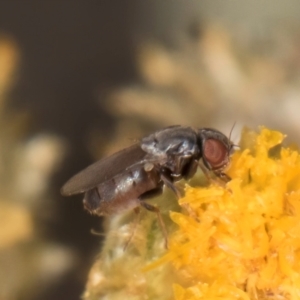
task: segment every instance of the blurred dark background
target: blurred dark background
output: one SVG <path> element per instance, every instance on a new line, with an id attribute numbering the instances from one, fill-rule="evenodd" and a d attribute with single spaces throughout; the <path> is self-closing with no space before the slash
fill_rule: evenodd
<path id="1" fill-rule="evenodd" d="M 46 238 L 69 247 L 75 247 L 81 260 L 78 266 L 55 283 L 51 288 L 37 294 L 36 299 L 78 299 L 83 290 L 86 275 L 96 249 L 100 247 L 99 238 L 90 234 L 91 227 L 100 230 L 99 218 L 92 217 L 83 211 L 81 196 L 70 199 L 64 199 L 59 194 L 60 187 L 69 177 L 93 161 L 87 150 L 86 141 L 89 130 L 97 127 L 101 135 L 108 137 L 114 130 L 114 118 L 101 110 L 97 104 L 99 93 L 102 89 L 133 80 L 135 74 L 133 60 L 133 46 L 131 32 L 135 1 L 0 1 L 0 32 L 14 40 L 20 49 L 21 57 L 16 83 L 10 94 L 10 106 L 17 110 L 24 110 L 30 112 L 32 124 L 27 134 L 32 135 L 42 131 L 58 135 L 67 139 L 69 151 L 59 170 L 51 179 L 53 192 L 56 203 L 58 216 L 48 219 L 48 225 L 43 224 Z"/>
<path id="2" fill-rule="evenodd" d="M 46 187 L 35 195 L 36 200 L 20 201 L 20 196 L 10 196 L 10 189 L 5 189 L 6 198 L 29 209 L 33 220 L 33 233 L 29 238 L 4 247 L 0 253 L 4 259 L 35 261 L 36 254 L 55 245 L 63 250 L 64 255 L 73 257 L 71 262 L 51 277 L 44 276 L 38 267 L 28 268 L 26 264 L 18 271 L 33 277 L 36 282 L 11 283 L 11 289 L 7 288 L 2 299 L 78 299 L 83 291 L 88 271 L 101 244 L 101 238 L 90 233 L 91 229 L 102 232 L 101 220 L 83 211 L 81 196 L 66 198 L 60 196 L 59 190 L 63 183 L 78 171 L 102 156 L 130 142 L 130 138 L 138 138 L 147 132 L 169 124 L 184 123 L 199 126 L 213 126 L 228 132 L 233 123 L 237 121 L 236 132 L 246 124 L 250 126 L 267 125 L 283 130 L 298 139 L 298 118 L 293 114 L 299 107 L 298 84 L 300 80 L 300 41 L 298 27 L 299 1 L 254 2 L 200 1 L 142 1 L 138 0 L 118 1 L 9 1 L 1 0 L 0 5 L 0 43 L 11 45 L 18 57 L 11 77 L 13 82 L 1 95 L 5 102 L 1 126 L 5 128 L 20 118 L 16 115 L 27 114 L 23 126 L 27 128 L 14 133 L 3 131 L 1 135 L 1 144 L 8 142 L 10 155 L 18 148 L 15 156 L 9 156 L 11 160 L 19 159 L 30 141 L 41 134 L 57 138 L 61 153 L 58 165 L 48 174 Z M 10 166 L 9 176 L 15 179 L 19 168 Z M 215 68 L 219 68 L 217 73 L 226 74 L 222 78 L 214 73 Z M 23 256 L 24 247 L 29 254 Z M 11 143 L 11 137 L 15 133 L 15 139 Z M 29 179 L 27 185 L 35 185 Z M 176 72 L 181 75 L 173 78 Z"/>

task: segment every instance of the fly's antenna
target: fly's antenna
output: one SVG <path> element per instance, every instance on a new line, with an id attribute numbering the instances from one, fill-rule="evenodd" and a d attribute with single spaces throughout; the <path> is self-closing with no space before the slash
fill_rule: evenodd
<path id="1" fill-rule="evenodd" d="M 231 136 L 234 128 L 236 124 L 236 122 L 235 120 L 229 134 L 229 140 L 231 140 Z"/>
<path id="2" fill-rule="evenodd" d="M 236 124 L 236 121 L 234 121 L 233 125 L 230 131 L 229 135 L 228 139 L 229 137 L 229 141 L 231 141 L 231 136 L 234 128 Z M 231 144 L 231 148 L 236 147 L 240 149 L 240 146 L 236 144 L 232 143 Z"/>

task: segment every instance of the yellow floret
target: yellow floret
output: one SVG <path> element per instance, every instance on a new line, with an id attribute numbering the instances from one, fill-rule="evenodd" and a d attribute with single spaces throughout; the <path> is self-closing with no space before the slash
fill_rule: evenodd
<path id="1" fill-rule="evenodd" d="M 232 179 L 225 187 L 214 185 L 204 188 L 198 188 L 187 187 L 185 197 L 180 200 L 180 204 L 189 207 L 189 214 L 171 212 L 171 219 L 180 227 L 173 234 L 170 240 L 170 249 L 168 254 L 180 280 L 180 284 L 174 284 L 175 300 L 212 299 L 300 299 L 300 156 L 298 151 L 282 147 L 283 134 L 263 128 L 258 135 L 250 131 L 244 131 L 241 143 L 242 149 L 234 154 L 228 174 Z"/>

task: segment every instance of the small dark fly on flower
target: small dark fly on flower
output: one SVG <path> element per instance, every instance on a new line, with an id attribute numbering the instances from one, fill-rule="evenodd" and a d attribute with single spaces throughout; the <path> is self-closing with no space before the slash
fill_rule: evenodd
<path id="1" fill-rule="evenodd" d="M 163 192 L 163 187 L 167 186 L 180 198 L 181 194 L 174 183 L 182 178 L 187 179 L 193 178 L 199 166 L 208 177 L 211 172 L 224 181 L 231 179 L 223 172 L 230 163 L 230 158 L 234 145 L 226 136 L 217 130 L 208 128 L 197 129 L 177 125 L 165 128 L 157 131 L 141 139 L 141 141 L 91 165 L 74 176 L 61 188 L 62 195 L 67 196 L 84 193 L 84 206 L 90 213 L 98 215 L 109 215 L 118 213 L 125 210 L 133 209 L 137 211 L 141 206 L 157 214 L 160 225 L 164 234 L 167 247 L 167 233 L 158 207 L 150 204 L 147 200 L 156 195 Z"/>

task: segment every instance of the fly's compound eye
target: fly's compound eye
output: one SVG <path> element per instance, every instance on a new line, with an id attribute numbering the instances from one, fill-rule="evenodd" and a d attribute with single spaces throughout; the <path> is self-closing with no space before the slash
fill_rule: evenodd
<path id="1" fill-rule="evenodd" d="M 229 155 L 227 147 L 220 141 L 216 139 L 207 139 L 204 144 L 203 151 L 203 155 L 204 163 L 212 170 L 219 170 L 225 168 L 229 162 Z"/>

